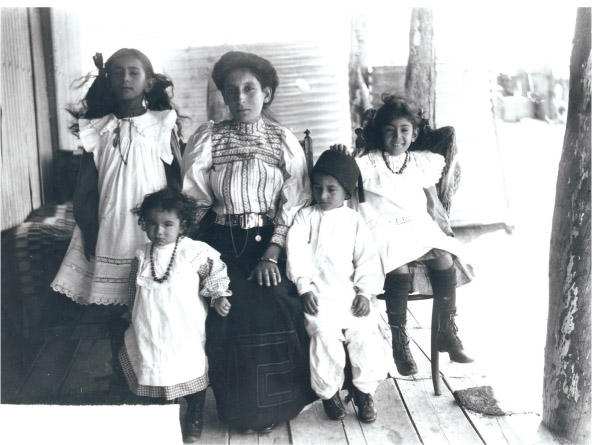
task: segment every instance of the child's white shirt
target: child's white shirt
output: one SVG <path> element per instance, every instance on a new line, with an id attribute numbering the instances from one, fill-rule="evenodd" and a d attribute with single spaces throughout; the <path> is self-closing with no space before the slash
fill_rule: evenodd
<path id="1" fill-rule="evenodd" d="M 351 306 L 356 295 L 361 294 L 370 300 L 383 291 L 384 277 L 377 249 L 371 236 L 359 214 L 346 206 L 328 211 L 324 211 L 317 205 L 300 209 L 287 236 L 287 276 L 295 283 L 300 295 L 310 291 L 317 296 L 319 303 L 319 312 L 315 317 L 322 323 L 339 324 L 342 330 L 356 322 Z"/>

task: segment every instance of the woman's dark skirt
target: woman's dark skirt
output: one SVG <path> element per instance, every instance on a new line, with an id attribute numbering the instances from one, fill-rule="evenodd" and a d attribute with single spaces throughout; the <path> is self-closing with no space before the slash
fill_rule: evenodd
<path id="1" fill-rule="evenodd" d="M 305 406 L 317 398 L 310 386 L 309 361 L 309 341 L 305 331 L 303 309 L 295 287 L 285 275 L 285 261 L 279 261 L 282 283 L 274 287 L 259 286 L 255 280 L 248 279 L 252 270 L 265 251 L 272 233 L 273 227 L 246 230 L 234 228 L 224 226 L 212 225 L 201 239 L 220 252 L 227 266 L 233 295 L 229 298 L 232 306 L 228 316 L 222 318 L 211 307 L 206 324 L 206 350 L 209 362 L 209 377 L 216 401 L 219 418 L 224 422 L 239 428 L 258 428 L 295 418 Z M 256 242 L 255 238 L 259 233 L 261 242 Z"/>

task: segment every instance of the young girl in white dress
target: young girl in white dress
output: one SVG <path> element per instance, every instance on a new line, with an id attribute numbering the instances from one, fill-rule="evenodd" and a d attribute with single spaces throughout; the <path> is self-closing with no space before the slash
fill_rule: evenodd
<path id="1" fill-rule="evenodd" d="M 184 443 L 196 442 L 202 434 L 202 412 L 208 380 L 208 364 L 205 352 L 205 324 L 209 303 L 222 318 L 229 313 L 231 305 L 227 298 L 231 295 L 226 267 L 218 252 L 205 243 L 183 236 L 191 226 L 197 210 L 194 200 L 173 189 L 164 189 L 147 196 L 139 207 L 132 212 L 139 216 L 139 223 L 150 241 L 138 250 L 132 263 L 129 281 L 129 306 L 131 313 L 131 324 L 125 333 L 125 340 L 119 356 L 129 388 L 136 395 L 170 400 L 184 396 L 187 401 L 187 409 L 183 429 Z"/>
<path id="2" fill-rule="evenodd" d="M 448 352 L 451 360 L 461 363 L 467 363 L 473 361 L 464 351 L 462 343 L 458 337 L 454 319 L 456 312 L 456 287 L 472 280 L 472 268 L 460 260 L 461 245 L 454 237 L 447 236 L 428 212 L 427 199 L 425 189 L 435 185 L 441 177 L 445 162 L 443 156 L 427 151 L 409 151 L 411 144 L 417 139 L 423 119 L 420 110 L 405 98 L 393 95 L 384 98 L 384 104 L 367 123 L 364 128 L 365 151 L 356 159 L 362 175 L 366 202 L 361 204 L 357 203 L 354 196 L 350 202 L 361 214 L 376 240 L 386 275 L 384 289 L 388 319 L 393 336 L 393 355 L 398 372 L 402 375 L 411 375 L 417 373 L 417 367 L 409 349 L 409 338 L 406 331 L 407 304 L 412 282 L 410 262 L 421 261 L 427 265 L 440 325 L 437 337 L 438 351 Z M 344 147 L 338 144 L 331 148 L 343 151 Z"/>
<path id="3" fill-rule="evenodd" d="M 70 244 L 57 275 L 51 285 L 54 290 L 63 293 L 79 304 L 97 304 L 110 306 L 109 329 L 113 358 L 115 381 L 123 382 L 117 357 L 126 325 L 119 316 L 124 312 L 127 299 L 127 284 L 134 252 L 146 242 L 146 235 L 140 228 L 130 212 L 148 194 L 169 185 L 180 185 L 180 180 L 177 114 L 167 91 L 173 84 L 165 75 L 155 73 L 149 59 L 141 52 L 135 49 L 123 48 L 114 53 L 103 66 L 102 54 L 98 53 L 94 58 L 98 73 L 79 108 L 72 110 L 73 116 L 80 119 L 70 127 L 79 138 L 84 150 L 73 205 L 76 227 Z"/>

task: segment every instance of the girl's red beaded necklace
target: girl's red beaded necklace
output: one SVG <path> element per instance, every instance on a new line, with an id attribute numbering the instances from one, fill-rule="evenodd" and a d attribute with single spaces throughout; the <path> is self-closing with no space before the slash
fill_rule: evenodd
<path id="1" fill-rule="evenodd" d="M 177 248 L 181 235 L 179 235 L 176 240 L 172 255 L 164 276 L 160 278 L 157 277 L 155 273 L 155 268 L 153 259 L 153 255 L 154 243 L 151 243 L 150 254 L 150 264 L 152 277 L 156 282 L 161 283 L 165 282 L 169 277 L 170 273 L 176 254 Z"/>
<path id="2" fill-rule="evenodd" d="M 384 151 L 382 151 L 382 156 L 385 163 L 388 169 L 394 174 L 402 174 L 406 168 L 408 163 L 409 157 L 409 153 L 407 150 L 405 153 L 405 159 L 402 165 L 398 171 L 393 170 L 393 169 L 390 165 Z"/>

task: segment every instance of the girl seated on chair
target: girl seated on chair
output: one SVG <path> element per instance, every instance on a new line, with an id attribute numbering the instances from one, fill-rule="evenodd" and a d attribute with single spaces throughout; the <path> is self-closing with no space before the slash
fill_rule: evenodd
<path id="1" fill-rule="evenodd" d="M 365 150 L 356 160 L 361 171 L 366 202 L 360 205 L 354 195 L 350 205 L 358 210 L 370 229 L 377 243 L 385 272 L 384 294 L 389 324 L 392 332 L 393 355 L 399 374 L 407 376 L 417 373 L 417 367 L 409 348 L 409 338 L 406 331 L 407 304 L 413 281 L 409 263 L 421 260 L 428 268 L 440 327 L 436 341 L 439 352 L 448 352 L 452 361 L 466 363 L 474 361 L 464 351 L 454 319 L 456 312 L 456 287 L 470 281 L 472 277 L 472 268 L 461 262 L 458 256 L 461 246 L 454 238 L 446 235 L 427 211 L 427 198 L 424 190 L 438 182 L 445 164 L 443 156 L 427 151 L 407 151 L 418 136 L 421 126 L 427 123 L 419 109 L 404 97 L 393 95 L 382 98 L 384 103 L 364 127 Z M 338 143 L 331 148 L 343 151 L 347 149 Z"/>

